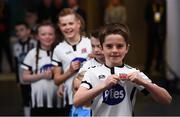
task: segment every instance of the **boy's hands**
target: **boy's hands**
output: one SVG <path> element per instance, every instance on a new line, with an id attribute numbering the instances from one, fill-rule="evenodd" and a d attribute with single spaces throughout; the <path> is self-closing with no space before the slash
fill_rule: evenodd
<path id="1" fill-rule="evenodd" d="M 118 84 L 119 79 L 120 81 L 119 76 L 115 75 L 111 75 L 107 77 L 107 79 L 102 83 L 104 83 L 104 87 L 107 88 L 111 87 L 117 84 Z"/>
<path id="2" fill-rule="evenodd" d="M 125 73 L 117 75 L 112 75 L 108 76 L 106 80 L 105 79 L 104 84 L 106 88 L 111 87 L 117 84 L 118 84 L 118 83 L 120 80 L 125 81 L 130 81 L 135 83 L 139 85 L 141 85 L 145 80 L 142 78 L 141 77 L 139 74 L 139 71 L 135 71 L 135 72 L 127 74 L 123 74 Z"/>
<path id="3" fill-rule="evenodd" d="M 139 85 L 140 85 L 144 82 L 147 81 L 140 77 L 142 76 L 139 75 L 139 71 L 135 71 L 135 72 L 127 74 L 128 78 L 129 81 L 130 79 L 130 81 L 135 83 Z"/>
<path id="4" fill-rule="evenodd" d="M 72 61 L 70 64 L 70 68 L 69 68 L 71 73 L 75 73 L 80 67 L 80 62 L 78 61 Z"/>

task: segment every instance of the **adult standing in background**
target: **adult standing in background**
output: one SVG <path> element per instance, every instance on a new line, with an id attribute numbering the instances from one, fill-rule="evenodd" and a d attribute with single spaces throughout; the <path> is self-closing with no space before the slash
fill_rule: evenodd
<path id="1" fill-rule="evenodd" d="M 42 0 L 40 3 L 38 8 L 39 22 L 52 22 L 52 19 L 54 14 L 53 11 L 54 13 L 53 0 Z"/>
<path id="2" fill-rule="evenodd" d="M 107 5 L 105 9 L 104 19 L 104 23 L 106 24 L 115 23 L 126 23 L 127 18 L 126 9 L 125 4 L 124 6 L 124 1 L 122 0 L 108 0 L 107 3 Z"/>
<path id="3" fill-rule="evenodd" d="M 155 70 L 162 72 L 162 67 L 164 60 L 164 47 L 166 35 L 166 1 L 164 0 L 150 0 L 152 1 L 148 1 L 148 2 L 145 13 L 145 17 L 147 25 L 148 32 L 148 36 L 147 45 L 148 46 L 147 51 L 147 58 L 145 66 L 145 72 L 148 73 L 151 71 L 151 67 L 154 59 L 155 59 Z"/>
<path id="4" fill-rule="evenodd" d="M 12 52 L 11 54 L 10 39 L 9 40 L 10 32 L 10 10 L 9 5 L 4 1 L 6 0 L 0 0 L 0 40 L 1 38 L 0 47 L 0 73 L 2 72 L 2 68 L 3 52 L 4 51 L 6 55 L 6 57 L 10 66 L 11 72 L 15 71 L 13 69 Z"/>
<path id="5" fill-rule="evenodd" d="M 58 15 L 63 8 L 64 8 L 64 4 L 63 0 L 54 0 L 53 3 L 54 9 L 54 13 L 53 11 L 54 15 L 52 19 L 53 21 L 53 23 L 58 23 Z"/>
<path id="6" fill-rule="evenodd" d="M 68 7 L 72 9 L 76 12 L 82 17 L 84 21 L 86 26 L 87 26 L 87 19 L 86 12 L 82 9 L 80 8 L 79 4 L 79 0 L 67 0 L 68 6 Z"/>

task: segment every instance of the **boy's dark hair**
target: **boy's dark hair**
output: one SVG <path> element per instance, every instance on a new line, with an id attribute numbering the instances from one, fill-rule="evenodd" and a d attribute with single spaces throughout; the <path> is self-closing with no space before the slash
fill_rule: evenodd
<path id="1" fill-rule="evenodd" d="M 92 31 L 90 35 L 90 37 L 94 37 L 98 39 L 99 38 L 99 34 L 100 30 L 98 29 L 96 29 Z"/>
<path id="2" fill-rule="evenodd" d="M 125 24 L 115 23 L 111 23 L 113 24 L 109 24 L 105 25 L 103 30 L 101 30 L 101 32 L 99 36 L 100 40 L 100 44 L 102 45 L 104 43 L 105 39 L 106 36 L 112 34 L 118 34 L 124 37 L 126 43 L 128 44 L 129 33 L 129 29 Z"/>
<path id="3" fill-rule="evenodd" d="M 16 26 L 23 25 L 27 28 L 30 29 L 30 28 L 26 22 L 22 21 L 17 21 L 14 26 L 15 27 Z"/>
<path id="4" fill-rule="evenodd" d="M 32 8 L 31 7 L 26 9 L 26 13 L 30 13 L 38 15 L 37 10 L 38 9 Z"/>

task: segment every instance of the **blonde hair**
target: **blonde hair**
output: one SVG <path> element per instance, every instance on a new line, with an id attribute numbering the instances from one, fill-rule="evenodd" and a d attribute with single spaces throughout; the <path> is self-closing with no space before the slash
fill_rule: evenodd
<path id="1" fill-rule="evenodd" d="M 76 12 L 72 9 L 70 8 L 65 8 L 63 9 L 62 9 L 58 16 L 59 18 L 62 17 L 73 14 L 74 16 L 75 14 L 75 18 L 80 21 L 81 25 L 80 28 L 80 32 L 81 34 L 84 33 L 85 26 L 85 22 L 83 18 Z"/>

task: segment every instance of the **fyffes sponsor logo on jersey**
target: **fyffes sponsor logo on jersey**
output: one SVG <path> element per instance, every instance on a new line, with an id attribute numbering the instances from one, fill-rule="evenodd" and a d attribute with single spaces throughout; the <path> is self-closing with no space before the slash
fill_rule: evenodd
<path id="1" fill-rule="evenodd" d="M 103 92 L 103 103 L 105 103 L 109 105 L 114 105 L 118 104 L 124 100 L 126 94 L 125 89 L 120 85 L 118 84 L 109 89 Z"/>

